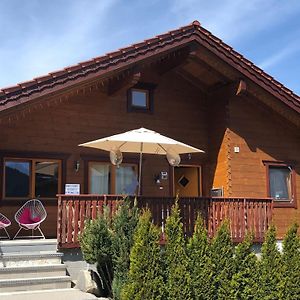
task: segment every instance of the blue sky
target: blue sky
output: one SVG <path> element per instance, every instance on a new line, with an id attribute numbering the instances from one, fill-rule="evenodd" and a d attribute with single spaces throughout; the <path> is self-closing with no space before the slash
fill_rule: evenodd
<path id="1" fill-rule="evenodd" d="M 221 0 L 97 0 L 0 0 L 0 87 L 10 86 L 22 81 L 26 81 L 38 76 L 106 53 L 156 35 L 188 24 L 195 20 L 199 20 L 202 25 L 235 49 L 299 95 L 300 92 L 300 0 L 294 0 Z"/>

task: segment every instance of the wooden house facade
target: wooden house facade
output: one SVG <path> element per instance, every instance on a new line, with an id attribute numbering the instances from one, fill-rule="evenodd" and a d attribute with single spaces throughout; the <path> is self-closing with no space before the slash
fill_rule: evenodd
<path id="1" fill-rule="evenodd" d="M 56 236 L 58 219 L 57 212 L 58 194 L 64 194 L 66 184 L 80 184 L 80 194 L 107 195 L 126 193 L 126 187 L 133 182 L 138 166 L 138 154 L 126 154 L 120 168 L 111 166 L 107 152 L 77 146 L 84 142 L 141 127 L 145 127 L 203 150 L 205 153 L 182 155 L 180 167 L 171 168 L 164 156 L 145 155 L 143 161 L 142 196 L 161 201 L 176 194 L 199 201 L 210 199 L 239 199 L 269 203 L 273 220 L 278 229 L 278 239 L 282 237 L 288 226 L 294 221 L 300 222 L 300 131 L 300 98 L 202 27 L 197 21 L 189 25 L 117 51 L 14 86 L 0 90 L 0 211 L 12 219 L 15 211 L 28 199 L 38 197 L 45 205 L 48 216 L 42 227 L 48 237 Z M 16 226 L 11 226 L 10 231 L 16 230 Z"/>

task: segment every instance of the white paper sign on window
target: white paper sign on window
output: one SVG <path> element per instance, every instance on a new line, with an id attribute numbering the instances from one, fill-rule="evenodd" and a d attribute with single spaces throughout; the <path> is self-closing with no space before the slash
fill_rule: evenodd
<path id="1" fill-rule="evenodd" d="M 65 194 L 70 195 L 79 195 L 80 193 L 80 184 L 65 184 Z"/>

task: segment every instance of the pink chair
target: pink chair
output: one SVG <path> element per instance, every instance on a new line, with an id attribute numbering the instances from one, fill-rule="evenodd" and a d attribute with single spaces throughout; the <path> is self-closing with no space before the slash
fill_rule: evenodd
<path id="1" fill-rule="evenodd" d="M 34 230 L 38 230 L 42 236 L 39 236 L 45 239 L 45 236 L 40 228 L 40 224 L 46 219 L 47 215 L 46 211 L 43 205 L 40 200 L 36 199 L 31 199 L 26 202 L 15 214 L 15 219 L 19 226 L 20 227 L 14 238 L 14 240 L 22 229 L 27 230 L 31 230 L 33 235 L 28 237 L 40 237 L 38 236 L 34 236 Z"/>
<path id="2" fill-rule="evenodd" d="M 11 222 L 7 217 L 0 213 L 0 229 L 4 229 L 4 231 L 5 231 L 8 238 L 10 239 L 10 237 L 6 229 L 6 227 L 10 226 L 11 224 Z"/>

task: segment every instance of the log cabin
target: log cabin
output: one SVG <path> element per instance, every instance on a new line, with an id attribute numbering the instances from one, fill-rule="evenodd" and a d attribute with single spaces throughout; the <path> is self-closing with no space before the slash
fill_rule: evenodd
<path id="1" fill-rule="evenodd" d="M 181 164 L 172 168 L 163 155 L 144 155 L 141 195 L 138 200 L 141 206 L 147 205 L 152 211 L 156 223 L 162 225 L 176 194 L 179 194 L 185 230 L 191 232 L 196 213 L 200 210 L 205 218 L 210 234 L 214 233 L 219 223 L 225 218 L 230 218 L 232 236 L 235 241 L 241 240 L 248 229 L 254 231 L 256 240 L 262 241 L 264 233 L 271 221 L 277 226 L 277 232 L 279 241 L 293 221 L 300 222 L 300 117 L 300 97 L 295 94 L 200 25 L 199 21 L 116 51 L 16 85 L 0 89 L 0 211 L 13 221 L 16 210 L 30 198 L 39 198 L 45 204 L 48 216 L 41 228 L 47 237 L 58 237 L 61 247 L 71 247 L 78 245 L 77 237 L 86 217 L 94 217 L 101 208 L 101 203 L 116 200 L 136 178 L 139 162 L 137 154 L 124 154 L 123 163 L 118 167 L 111 165 L 108 152 L 77 146 L 82 143 L 140 127 L 144 127 L 206 151 L 202 153 L 181 155 Z M 80 195 L 65 195 L 66 184 L 73 184 L 80 189 Z M 18 229 L 14 223 L 9 229 L 12 234 Z"/>

